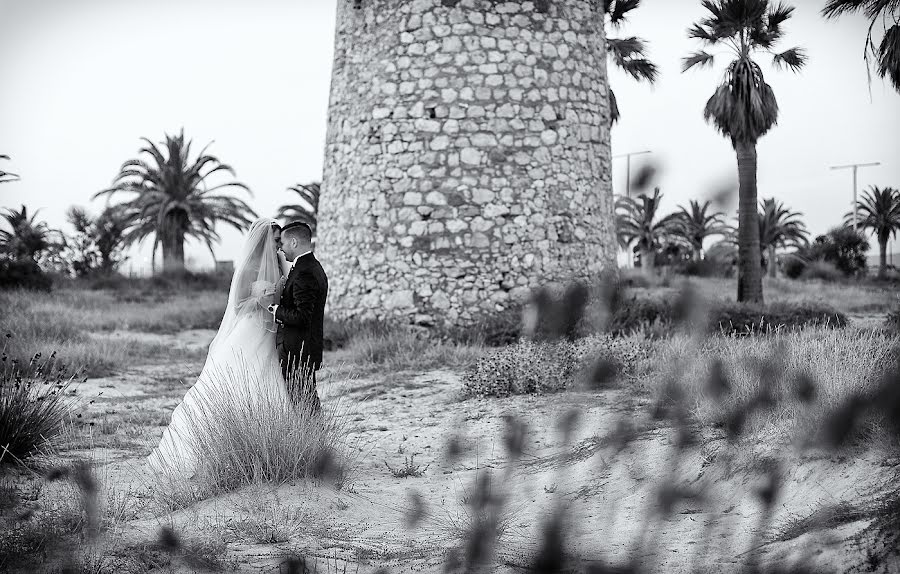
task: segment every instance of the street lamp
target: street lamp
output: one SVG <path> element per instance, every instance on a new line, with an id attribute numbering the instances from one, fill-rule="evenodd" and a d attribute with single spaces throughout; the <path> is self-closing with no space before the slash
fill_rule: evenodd
<path id="1" fill-rule="evenodd" d="M 852 210 L 853 218 L 853 226 L 854 230 L 858 230 L 858 225 L 857 190 L 857 172 L 859 167 L 863 167 L 876 166 L 880 165 L 880 162 L 872 162 L 874 163 L 852 164 L 837 166 L 831 166 L 831 170 L 852 168 L 853 196 Z"/>
<path id="2" fill-rule="evenodd" d="M 631 180 L 630 171 L 630 160 L 631 156 L 636 155 L 640 155 L 652 153 L 649 149 L 644 151 L 634 152 L 616 155 L 612 158 L 626 157 L 626 197 L 630 197 L 630 184 Z"/>

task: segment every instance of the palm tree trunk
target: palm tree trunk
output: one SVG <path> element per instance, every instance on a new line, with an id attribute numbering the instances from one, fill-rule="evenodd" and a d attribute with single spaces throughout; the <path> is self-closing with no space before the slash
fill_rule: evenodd
<path id="1" fill-rule="evenodd" d="M 763 303 L 761 255 L 757 206 L 757 154 L 755 142 L 738 142 L 734 146 L 736 151 L 739 175 L 739 209 L 737 298 L 739 302 Z"/>
<path id="2" fill-rule="evenodd" d="M 777 265 L 776 260 L 775 245 L 768 245 L 768 276 L 771 278 L 775 278 L 777 275 Z"/>
<path id="3" fill-rule="evenodd" d="M 654 258 L 654 251 L 651 249 L 646 249 L 642 248 L 640 251 L 641 263 L 642 269 L 646 275 L 652 275 L 654 272 L 655 263 Z"/>
<path id="4" fill-rule="evenodd" d="M 186 223 L 186 214 L 182 212 L 174 211 L 166 216 L 165 228 L 162 232 L 163 272 L 177 271 L 183 271 L 185 267 L 184 260 L 184 246 Z"/>
<path id="5" fill-rule="evenodd" d="M 887 249 L 888 236 L 878 238 L 879 248 L 879 265 L 878 278 L 884 278 L 886 274 L 887 270 L 887 259 L 886 255 Z"/>

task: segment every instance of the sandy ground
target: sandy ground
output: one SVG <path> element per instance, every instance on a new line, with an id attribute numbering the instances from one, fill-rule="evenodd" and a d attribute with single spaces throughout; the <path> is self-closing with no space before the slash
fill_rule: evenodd
<path id="1" fill-rule="evenodd" d="M 171 514 L 152 505 L 145 457 L 158 440 L 172 410 L 203 366 L 198 362 L 175 363 L 136 367 L 119 375 L 87 382 L 79 392 L 89 400 L 85 417 L 95 422 L 92 455 L 107 488 L 135 499 L 132 515 L 112 536 L 123 539 L 153 539 L 160 526 L 172 524 L 186 533 L 218 537 L 226 542 L 226 563 L 239 571 L 277 572 L 282 557 L 298 553 L 317 563 L 320 571 L 368 572 L 385 565 L 392 572 L 440 572 L 448 550 L 460 546 L 470 511 L 463 501 L 473 492 L 477 477 L 489 472 L 498 490 L 509 496 L 504 532 L 497 545 L 495 571 L 510 571 L 528 564 L 538 548 L 542 523 L 559 503 L 568 509 L 568 546 L 585 560 L 623 561 L 643 534 L 642 561 L 664 572 L 689 572 L 701 556 L 711 571 L 736 572 L 759 545 L 761 554 L 786 566 L 799 559 L 810 561 L 818 572 L 843 572 L 866 562 L 866 530 L 873 516 L 772 541 L 789 525 L 823 507 L 845 502 L 857 509 L 875 502 L 900 464 L 873 451 L 841 458 L 800 451 L 765 436 L 733 448 L 719 431 L 700 432 L 700 449 L 679 460 L 675 455 L 672 429 L 649 422 L 648 400 L 621 388 L 597 392 L 568 392 L 547 396 L 459 400 L 460 375 L 445 371 L 394 374 L 360 378 L 325 369 L 319 383 L 324 408 L 339 408 L 351 421 L 357 461 L 352 479 L 340 491 L 324 484 L 296 484 L 252 488 L 203 501 Z M 775 502 L 771 520 L 764 524 L 756 492 L 762 481 L 750 468 L 764 456 L 779 456 L 785 463 L 785 485 Z M 678 505 L 670 516 L 654 515 L 659 486 L 677 482 L 688 488 L 706 487 L 706 499 Z M 522 459 L 514 463 L 507 459 L 502 440 L 506 414 L 521 418 L 529 429 Z M 620 453 L 602 439 L 625 420 L 646 428 Z M 232 534 L 248 523 L 265 523 L 288 540 L 269 544 Z M 193 331 L 179 335 L 147 335 L 176 345 L 206 345 L 213 332 Z M 556 424 L 562 414 L 577 408 L 582 414 L 570 443 L 564 443 Z M 395 478 L 387 467 L 401 468 L 409 455 L 425 469 L 421 477 Z M 453 435 L 463 436 L 464 456 L 449 464 L 446 457 L 448 439 Z M 425 504 L 425 518 L 411 530 L 406 523 L 417 493 Z M 87 454 L 87 445 L 64 454 L 73 457 Z M 883 566 L 881 571 L 900 572 L 897 564 Z"/>

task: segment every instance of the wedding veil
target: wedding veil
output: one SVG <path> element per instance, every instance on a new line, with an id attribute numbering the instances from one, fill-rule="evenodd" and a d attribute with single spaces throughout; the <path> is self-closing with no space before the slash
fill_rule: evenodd
<path id="1" fill-rule="evenodd" d="M 230 288 L 227 306 L 219 329 L 209 348 L 210 355 L 219 343 L 225 340 L 237 325 L 239 321 L 249 315 L 262 328 L 274 333 L 275 329 L 274 317 L 265 309 L 267 305 L 278 301 L 281 273 L 277 256 L 273 225 L 278 225 L 274 219 L 260 218 L 253 222 L 249 230 L 240 256 L 234 260 L 235 268 Z"/>

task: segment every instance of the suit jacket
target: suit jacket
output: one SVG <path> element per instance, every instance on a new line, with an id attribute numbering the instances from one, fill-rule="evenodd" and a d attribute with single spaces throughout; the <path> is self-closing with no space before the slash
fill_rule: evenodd
<path id="1" fill-rule="evenodd" d="M 285 351 L 318 369 L 322 363 L 324 310 L 328 289 L 328 279 L 321 265 L 311 252 L 297 259 L 285 282 L 275 317 L 278 326 L 276 334 L 276 345 L 283 345 Z"/>

